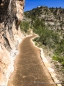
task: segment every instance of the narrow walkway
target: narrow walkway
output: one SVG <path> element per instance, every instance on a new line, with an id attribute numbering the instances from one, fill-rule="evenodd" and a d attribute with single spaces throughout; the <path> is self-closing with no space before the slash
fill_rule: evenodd
<path id="1" fill-rule="evenodd" d="M 8 86 L 56 86 L 53 81 L 49 73 L 48 72 L 48 71 L 44 65 L 44 64 L 41 59 L 40 54 L 40 50 L 36 48 L 33 44 L 30 39 L 34 36 L 30 36 L 30 37 L 25 38 L 20 45 L 20 47 L 19 52 L 20 52 L 15 61 L 15 70 L 11 76 L 9 81 Z"/>

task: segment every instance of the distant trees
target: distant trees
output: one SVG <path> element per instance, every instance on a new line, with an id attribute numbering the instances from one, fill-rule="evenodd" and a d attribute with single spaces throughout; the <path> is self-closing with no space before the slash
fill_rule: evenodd
<path id="1" fill-rule="evenodd" d="M 46 46 L 50 47 L 48 48 L 51 49 L 49 48 L 53 49 L 54 53 L 53 59 L 59 61 L 64 67 L 64 39 L 60 39 L 60 35 L 56 32 L 52 30 L 49 30 L 47 26 L 45 26 L 45 24 L 43 20 L 37 19 L 36 19 L 33 24 L 33 31 L 39 35 L 40 37 L 35 39 L 35 41 L 40 42 Z"/>
<path id="2" fill-rule="evenodd" d="M 21 30 L 25 32 L 27 32 L 29 28 L 29 23 L 26 21 L 22 21 L 20 25 Z"/>
<path id="3" fill-rule="evenodd" d="M 46 26 L 45 23 L 45 19 L 42 19 L 40 15 L 42 14 L 42 9 L 44 8 L 41 7 L 34 9 L 25 13 L 25 16 L 31 19 L 31 24 L 33 31 L 39 35 L 39 38 L 37 38 L 34 40 L 44 45 L 50 49 L 52 49 L 54 54 L 53 58 L 52 56 L 53 59 L 59 61 L 64 67 L 64 39 L 60 37 L 62 36 L 59 34 L 59 31 L 53 30 L 51 29 L 50 31 L 49 27 L 52 28 L 50 26 Z M 56 18 L 58 18 L 57 14 L 59 9 L 60 13 L 62 13 L 64 10 L 64 9 L 60 10 L 62 8 L 55 8 L 51 7 L 53 8 L 49 8 L 52 13 L 53 13 Z M 46 7 L 45 9 L 44 9 L 45 13 L 50 13 L 46 11 L 48 11 Z M 61 22 L 60 27 L 62 27 L 62 23 L 64 22 Z M 24 30 L 27 28 L 23 29 Z"/>

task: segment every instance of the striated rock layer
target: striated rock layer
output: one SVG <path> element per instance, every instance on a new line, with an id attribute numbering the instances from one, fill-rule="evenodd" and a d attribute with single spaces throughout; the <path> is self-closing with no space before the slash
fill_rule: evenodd
<path id="1" fill-rule="evenodd" d="M 10 74 L 14 69 L 13 66 L 13 62 L 15 58 L 14 58 L 16 54 L 17 56 L 18 50 L 17 52 L 18 45 L 20 42 L 23 36 L 23 34 L 21 34 L 20 30 L 19 25 L 23 17 L 23 12 L 24 4 L 24 0 L 0 0 L 0 86 L 7 86 L 7 84 Z"/>

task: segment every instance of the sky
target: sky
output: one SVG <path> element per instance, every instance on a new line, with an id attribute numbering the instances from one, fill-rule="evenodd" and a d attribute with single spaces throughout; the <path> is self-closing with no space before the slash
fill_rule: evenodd
<path id="1" fill-rule="evenodd" d="M 64 8 L 64 0 L 25 0 L 25 4 L 24 11 L 26 11 L 30 10 L 39 6 L 43 6 L 54 7 L 60 7 Z"/>

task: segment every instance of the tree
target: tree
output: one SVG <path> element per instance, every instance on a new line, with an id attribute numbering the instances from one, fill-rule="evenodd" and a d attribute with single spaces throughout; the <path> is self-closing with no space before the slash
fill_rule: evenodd
<path id="1" fill-rule="evenodd" d="M 29 23 L 26 21 L 22 21 L 20 25 L 21 30 L 25 31 L 26 33 L 28 31 L 29 27 Z"/>

